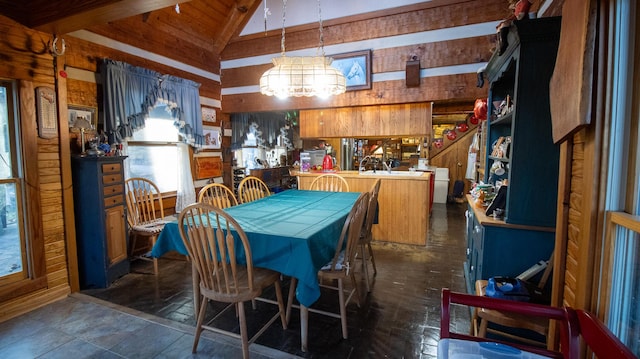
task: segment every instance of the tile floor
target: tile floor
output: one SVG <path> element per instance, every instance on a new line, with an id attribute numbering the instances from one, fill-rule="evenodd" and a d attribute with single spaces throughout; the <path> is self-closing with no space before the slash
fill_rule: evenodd
<path id="1" fill-rule="evenodd" d="M 435 358 L 440 324 L 440 292 L 443 287 L 464 292 L 463 262 L 465 258 L 465 204 L 434 204 L 430 227 L 430 238 L 426 247 L 374 242 L 374 250 L 378 272 L 371 292 L 364 298 L 361 307 L 351 304 L 348 310 L 349 339 L 342 339 L 339 319 L 309 313 L 309 352 L 300 352 L 299 315 L 294 309 L 289 327 L 284 331 L 277 321 L 251 346 L 252 357 L 353 358 Z M 116 281 L 110 288 L 84 291 L 65 300 L 3 324 L 0 330 L 0 358 L 11 357 L 4 354 L 23 353 L 19 357 L 55 357 L 72 354 L 77 357 L 179 358 L 191 356 L 192 333 L 195 323 L 189 264 L 183 260 L 162 258 L 159 277 L 152 276 L 151 265 L 146 262 L 133 262 L 133 272 Z M 200 342 L 197 357 L 235 358 L 241 356 L 236 340 L 206 333 L 208 339 Z M 271 305 L 258 303 L 258 311 L 247 310 L 250 335 L 261 322 L 275 312 Z M 453 313 L 455 329 L 464 332 L 469 328 L 469 310 L 460 310 Z M 335 309 L 338 298 L 324 291 L 316 306 Z M 237 321 L 232 312 L 216 322 L 216 326 L 236 329 Z M 213 313 L 221 307 L 211 303 L 209 313 Z M 282 290 L 288 292 L 288 277 Z M 362 292 L 366 292 L 361 281 Z"/>

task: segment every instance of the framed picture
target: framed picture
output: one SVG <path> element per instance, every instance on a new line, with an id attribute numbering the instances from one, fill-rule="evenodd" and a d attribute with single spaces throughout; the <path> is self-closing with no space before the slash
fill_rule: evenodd
<path id="1" fill-rule="evenodd" d="M 333 60 L 332 65 L 343 73 L 346 79 L 346 90 L 349 91 L 354 90 L 371 89 L 371 50 L 363 50 L 354 52 L 332 55 Z"/>
<path id="2" fill-rule="evenodd" d="M 213 108 L 205 107 L 201 107 L 202 113 L 202 118 L 203 122 L 215 122 L 216 120 L 216 110 Z"/>
<path id="3" fill-rule="evenodd" d="M 85 120 L 89 123 L 92 129 L 97 129 L 97 124 L 98 120 L 97 115 L 97 108 L 89 106 L 73 105 L 69 104 L 68 107 L 69 124 L 69 128 L 73 128 L 80 127 L 81 125 L 80 121 Z"/>
<path id="4" fill-rule="evenodd" d="M 205 152 L 201 152 L 194 156 L 195 168 L 195 178 L 199 180 L 204 179 L 218 177 L 222 175 L 222 158 L 220 157 L 220 153 Z"/>
<path id="5" fill-rule="evenodd" d="M 208 126 L 203 126 L 204 146 L 203 144 L 202 149 L 221 149 L 221 131 L 220 127 Z"/>

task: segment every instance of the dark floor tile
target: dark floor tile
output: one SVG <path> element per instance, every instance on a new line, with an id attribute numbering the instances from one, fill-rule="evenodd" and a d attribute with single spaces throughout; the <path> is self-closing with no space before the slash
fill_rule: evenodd
<path id="1" fill-rule="evenodd" d="M 464 204 L 434 204 L 430 225 L 430 237 L 426 246 L 416 246 L 379 242 L 373 242 L 377 271 L 370 293 L 366 293 L 365 284 L 360 278 L 359 285 L 363 299 L 359 308 L 353 302 L 348 309 L 348 339 L 343 339 L 340 320 L 311 313 L 309 321 L 309 352 L 300 352 L 300 324 L 297 310 L 293 310 L 289 326 L 285 331 L 277 320 L 255 343 L 305 358 L 436 358 L 440 324 L 440 301 L 441 289 L 446 287 L 456 291 L 465 291 L 463 269 L 466 250 Z M 152 275 L 151 264 L 139 261 L 132 263 L 133 272 L 116 281 L 110 288 L 86 291 L 84 293 L 121 305 L 195 327 L 190 265 L 186 261 L 162 258 L 159 276 Z M 265 310 L 270 304 L 259 303 L 260 309 L 254 312 L 247 303 L 248 326 L 251 334 L 276 311 Z M 454 326 L 463 332 L 469 329 L 469 310 L 453 310 Z M 337 310 L 337 295 L 323 290 L 320 300 L 313 306 Z M 222 317 L 218 325 L 237 331 L 237 319 L 231 310 L 231 315 Z M 224 357 L 230 353 L 210 351 L 206 344 L 199 349 L 199 355 L 208 354 L 212 357 Z M 208 307 L 207 318 L 212 318 L 223 306 L 212 302 Z M 161 357 L 171 357 L 175 354 L 170 343 L 165 343 Z M 284 278 L 283 291 L 285 298 L 288 291 L 289 278 Z M 173 339 L 179 342 L 193 339 L 189 335 Z M 276 298 L 271 288 L 263 294 L 271 298 Z"/>

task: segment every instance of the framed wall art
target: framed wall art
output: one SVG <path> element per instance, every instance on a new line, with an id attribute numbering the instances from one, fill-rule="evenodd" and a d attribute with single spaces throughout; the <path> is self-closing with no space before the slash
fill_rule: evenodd
<path id="1" fill-rule="evenodd" d="M 213 152 L 201 152 L 194 156 L 195 178 L 198 180 L 211 178 L 218 177 L 222 175 L 222 159 L 219 153 Z"/>
<path id="2" fill-rule="evenodd" d="M 205 107 L 201 107 L 202 113 L 202 118 L 203 122 L 215 122 L 216 120 L 216 110 L 213 108 Z"/>
<path id="3" fill-rule="evenodd" d="M 212 126 L 203 126 L 204 146 L 203 144 L 202 149 L 221 149 L 221 128 Z"/>
<path id="4" fill-rule="evenodd" d="M 53 88 L 43 86 L 36 88 L 36 104 L 37 110 L 38 132 L 39 137 L 44 138 L 53 138 L 57 136 L 58 123 L 57 110 L 56 94 Z"/>
<path id="5" fill-rule="evenodd" d="M 75 105 L 68 105 L 69 128 L 75 128 L 80 126 L 80 121 L 85 120 L 89 123 L 92 129 L 97 129 L 97 124 L 98 120 L 97 115 L 97 108 L 89 106 Z"/>
<path id="6" fill-rule="evenodd" d="M 332 55 L 333 60 L 332 65 L 343 73 L 346 79 L 346 90 L 349 91 L 354 90 L 371 89 L 371 50 L 363 50 L 354 52 Z"/>

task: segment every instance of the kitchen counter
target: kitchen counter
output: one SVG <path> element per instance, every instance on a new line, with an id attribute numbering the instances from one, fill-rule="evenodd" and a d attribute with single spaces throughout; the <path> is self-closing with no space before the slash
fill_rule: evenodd
<path id="1" fill-rule="evenodd" d="M 335 172 L 347 180 L 351 191 L 356 192 L 369 191 L 378 178 L 382 179 L 378 199 L 379 209 L 378 224 L 373 225 L 373 236 L 374 240 L 421 245 L 426 245 L 429 225 L 429 204 L 431 173 L 427 172 L 408 172 L 392 171 L 392 174 L 379 170 L 375 173 L 368 172 L 364 175 L 356 171 L 341 171 Z M 325 173 L 321 172 L 291 172 L 298 177 L 298 188 L 307 190 L 314 178 Z"/>

